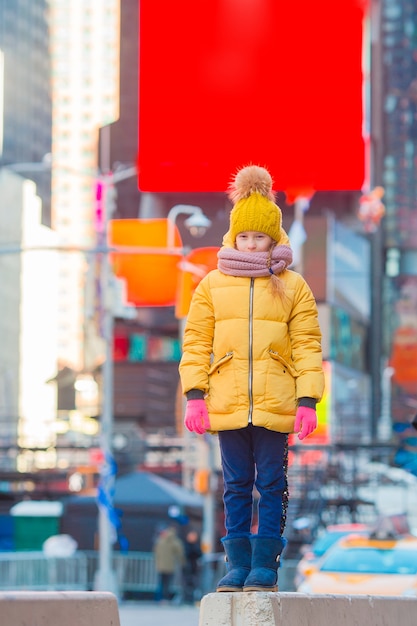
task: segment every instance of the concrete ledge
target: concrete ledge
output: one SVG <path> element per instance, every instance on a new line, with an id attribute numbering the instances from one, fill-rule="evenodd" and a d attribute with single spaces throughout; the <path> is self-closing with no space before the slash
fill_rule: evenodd
<path id="1" fill-rule="evenodd" d="M 116 595 L 106 592 L 39 592 L 12 591 L 0 593 L 0 623 L 5 626 L 120 626 L 118 607 Z"/>
<path id="2" fill-rule="evenodd" d="M 199 626 L 365 626 L 417 626 L 417 597 L 345 596 L 319 595 L 311 596 L 298 593 L 270 593 L 266 592 L 226 593 L 210 593 L 201 599 Z"/>

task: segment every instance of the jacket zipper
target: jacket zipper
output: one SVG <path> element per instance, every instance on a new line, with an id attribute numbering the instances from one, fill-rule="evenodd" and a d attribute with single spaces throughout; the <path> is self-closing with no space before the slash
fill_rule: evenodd
<path id="1" fill-rule="evenodd" d="M 249 312 L 249 355 L 248 362 L 249 360 L 248 379 L 248 386 L 249 406 L 248 423 L 251 424 L 252 422 L 253 404 L 253 308 L 254 286 L 254 278 L 251 278 L 250 287 Z"/>

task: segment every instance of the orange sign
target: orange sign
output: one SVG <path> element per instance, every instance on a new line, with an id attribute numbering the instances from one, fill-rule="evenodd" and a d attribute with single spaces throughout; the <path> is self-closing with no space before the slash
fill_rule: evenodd
<path id="1" fill-rule="evenodd" d="M 109 245 L 117 247 L 120 251 L 112 253 L 113 271 L 117 277 L 125 279 L 127 288 L 127 301 L 137 307 L 160 306 L 172 306 L 176 305 L 176 299 L 180 274 L 179 264 L 182 258 L 181 248 L 183 244 L 178 229 L 174 225 L 174 249 L 170 253 L 167 246 L 168 230 L 168 218 L 157 218 L 153 219 L 131 219 L 109 220 L 108 237 Z"/>
<path id="2" fill-rule="evenodd" d="M 183 259 L 180 265 L 181 271 L 179 282 L 178 296 L 177 300 L 175 313 L 177 318 L 183 318 L 187 316 L 192 296 L 201 279 L 210 271 L 217 267 L 217 254 L 220 247 L 203 247 L 194 249 Z"/>

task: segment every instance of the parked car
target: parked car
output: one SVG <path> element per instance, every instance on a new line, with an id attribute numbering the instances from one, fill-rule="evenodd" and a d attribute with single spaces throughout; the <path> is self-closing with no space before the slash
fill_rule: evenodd
<path id="1" fill-rule="evenodd" d="M 365 535 L 369 534 L 369 528 L 367 525 L 358 523 L 347 523 L 343 524 L 336 524 L 327 526 L 325 530 L 319 535 L 311 545 L 305 547 L 303 556 L 297 565 L 294 580 L 295 587 L 298 587 L 306 579 L 306 571 L 310 571 L 313 564 L 317 562 L 325 553 L 328 549 L 336 543 L 339 539 L 352 533 L 357 534 Z"/>
<path id="2" fill-rule="evenodd" d="M 297 587 L 297 591 L 310 594 L 337 594 L 360 595 L 397 596 L 417 596 L 417 538 L 413 536 L 388 536 L 381 538 L 375 535 L 369 537 L 357 536 L 348 536 L 341 539 L 321 557 L 317 563 L 312 564 L 311 571 L 307 571 L 305 580 Z"/>

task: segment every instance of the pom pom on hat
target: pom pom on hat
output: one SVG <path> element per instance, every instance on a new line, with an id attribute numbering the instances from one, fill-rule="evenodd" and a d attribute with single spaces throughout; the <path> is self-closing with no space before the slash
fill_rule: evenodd
<path id="1" fill-rule="evenodd" d="M 274 202 L 276 197 L 272 190 L 273 182 L 271 175 L 265 168 L 254 165 L 243 167 L 238 171 L 234 177 L 229 187 L 229 197 L 234 204 L 243 198 L 247 198 L 253 193 L 258 193 Z"/>
<path id="2" fill-rule="evenodd" d="M 282 214 L 280 208 L 274 203 L 275 195 L 272 189 L 273 183 L 272 177 L 266 168 L 255 165 L 249 165 L 239 170 L 234 177 L 229 187 L 229 197 L 235 205 L 230 214 L 230 228 L 224 239 L 224 243 L 228 242 L 234 244 L 236 237 L 240 232 L 249 231 L 263 232 L 269 236 L 278 243 L 282 235 Z"/>

